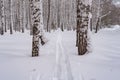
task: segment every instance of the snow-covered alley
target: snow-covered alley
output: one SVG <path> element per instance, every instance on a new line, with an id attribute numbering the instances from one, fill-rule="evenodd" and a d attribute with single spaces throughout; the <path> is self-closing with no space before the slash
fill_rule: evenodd
<path id="1" fill-rule="evenodd" d="M 90 53 L 83 56 L 78 56 L 77 53 L 77 48 L 75 47 L 76 33 L 75 31 L 65 31 L 60 33 L 61 38 L 57 38 L 59 37 L 59 31 L 52 32 L 50 33 L 46 33 L 45 35 L 47 39 L 48 40 L 46 45 L 40 47 L 40 56 L 35 58 L 31 57 L 31 52 L 32 38 L 29 34 L 29 32 L 23 33 L 25 34 L 19 33 L 15 33 L 17 34 L 9 35 L 7 32 L 4 36 L 0 36 L 0 80 L 58 80 L 54 78 L 57 75 L 55 74 L 59 74 L 63 77 L 59 79 L 61 80 L 65 80 L 67 79 L 63 76 L 68 73 L 66 71 L 70 71 L 68 75 L 66 76 L 68 77 L 72 76 L 72 80 L 120 80 L 120 41 L 120 27 L 115 27 L 111 28 L 108 28 L 100 30 L 97 34 L 93 33 L 92 32 L 91 38 L 91 42 L 92 46 L 91 51 Z M 60 67 L 61 64 L 61 68 L 57 69 L 61 71 L 59 73 L 57 73 L 56 68 Z M 61 57 L 63 61 L 59 62 L 59 61 Z M 65 56 L 60 57 L 61 54 Z M 60 44 L 57 44 L 57 40 L 58 42 Z M 65 69 L 70 68 L 67 70 Z M 67 62 L 69 63 L 64 63 Z"/>

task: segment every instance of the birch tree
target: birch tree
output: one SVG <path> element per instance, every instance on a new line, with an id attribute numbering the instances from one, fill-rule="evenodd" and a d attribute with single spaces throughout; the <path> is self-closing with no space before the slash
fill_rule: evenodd
<path id="1" fill-rule="evenodd" d="M 32 22 L 33 34 L 32 49 L 32 55 L 33 57 L 38 56 L 39 56 L 39 43 L 40 43 L 39 39 L 40 39 L 42 44 L 43 40 L 42 37 L 43 39 L 42 30 L 42 25 L 43 27 L 42 18 L 42 7 L 41 9 L 42 5 L 42 0 L 30 0 L 31 10 L 31 16 L 32 20 L 31 18 Z"/>
<path id="2" fill-rule="evenodd" d="M 93 0 L 92 4 L 93 2 L 92 9 L 92 15 L 93 13 L 92 19 L 92 23 L 94 30 L 95 28 L 95 33 L 97 33 L 99 29 L 103 26 L 105 25 L 103 24 L 107 24 L 109 22 L 108 18 L 110 17 L 111 12 L 112 0 Z"/>
<path id="3" fill-rule="evenodd" d="M 87 46 L 88 48 L 88 34 L 87 36 L 88 32 L 89 18 L 90 5 L 89 0 L 87 3 L 87 0 L 77 0 L 77 43 L 76 41 L 78 48 L 78 55 L 83 55 L 88 51 Z"/>

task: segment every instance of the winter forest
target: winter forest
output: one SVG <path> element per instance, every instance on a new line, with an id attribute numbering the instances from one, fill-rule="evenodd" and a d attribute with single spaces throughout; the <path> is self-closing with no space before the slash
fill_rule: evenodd
<path id="1" fill-rule="evenodd" d="M 120 0 L 0 0 L 0 80 L 120 80 L 120 75 L 119 77 L 120 71 L 120 31 Z"/>

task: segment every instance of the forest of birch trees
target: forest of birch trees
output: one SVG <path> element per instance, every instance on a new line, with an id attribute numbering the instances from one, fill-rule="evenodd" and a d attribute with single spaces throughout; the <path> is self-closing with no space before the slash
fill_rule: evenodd
<path id="1" fill-rule="evenodd" d="M 63 31 L 66 30 L 76 30 L 76 45 L 78 48 L 78 54 L 81 55 L 85 54 L 88 50 L 87 49 L 88 43 L 87 38 L 88 40 L 88 29 L 92 30 L 90 31 L 95 31 L 95 33 L 97 33 L 99 29 L 106 27 L 110 27 L 111 25 L 120 24 L 120 7 L 115 6 L 112 0 L 0 0 L 0 33 L 2 36 L 5 32 L 9 32 L 11 34 L 15 33 L 16 31 L 24 33 L 26 29 L 30 31 L 30 35 L 33 35 L 32 56 L 38 56 L 39 50 L 39 39 L 41 40 L 41 44 L 45 44 L 44 40 L 43 39 L 42 30 L 44 30 L 47 32 L 51 32 L 51 30 L 55 30 L 59 28 Z"/>
<path id="2" fill-rule="evenodd" d="M 51 32 L 49 31 L 54 30 L 56 30 L 59 26 L 63 31 L 64 29 L 71 30 L 75 30 L 76 28 L 76 19 L 77 15 L 76 10 L 77 10 L 76 6 L 77 2 L 76 1 L 78 0 L 44 0 L 42 1 L 43 11 L 43 19 L 44 27 L 45 31 Z M 3 34 L 9 30 L 10 34 L 11 34 L 15 31 L 24 32 L 27 28 L 27 30 L 31 30 L 32 33 L 31 15 L 30 4 L 30 0 L 0 0 L 0 33 Z M 101 23 L 99 23 L 103 26 L 116 24 L 120 24 L 120 18 L 118 17 L 119 16 L 120 13 L 120 8 L 115 6 L 112 2 L 112 0 L 93 0 L 92 2 L 91 11 L 93 15 L 92 18 L 92 24 L 94 28 L 95 28 L 97 24 L 98 18 L 101 18 Z M 114 17 L 117 15 L 119 15 L 118 16 Z"/>

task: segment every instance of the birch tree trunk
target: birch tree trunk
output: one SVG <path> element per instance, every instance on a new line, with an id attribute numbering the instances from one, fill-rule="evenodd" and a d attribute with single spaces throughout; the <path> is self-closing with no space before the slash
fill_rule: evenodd
<path id="1" fill-rule="evenodd" d="M 89 13 L 90 5 L 85 2 L 87 1 L 77 0 L 77 43 L 76 41 L 78 48 L 78 55 L 83 55 L 89 50 L 87 49 L 88 43 L 88 36 L 87 33 L 88 35 L 88 31 L 89 17 Z"/>
<path id="2" fill-rule="evenodd" d="M 41 39 L 41 42 L 43 42 L 42 35 L 42 25 L 43 27 L 42 18 L 42 7 L 41 9 L 42 5 L 41 7 L 42 3 L 42 0 L 30 0 L 31 12 L 31 19 L 32 17 L 31 21 L 32 19 L 33 34 L 32 48 L 32 57 L 39 56 L 39 43 L 40 43 L 39 39 Z"/>

